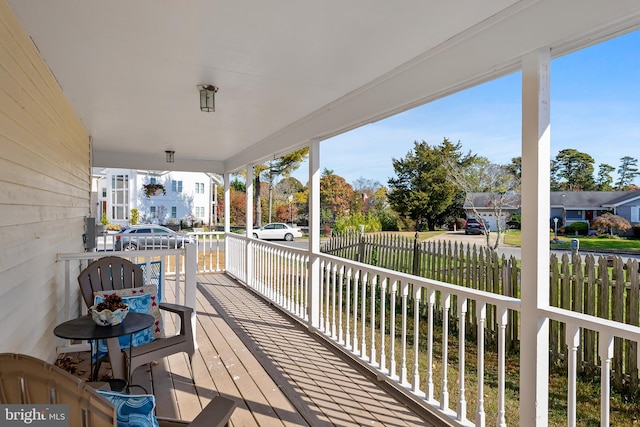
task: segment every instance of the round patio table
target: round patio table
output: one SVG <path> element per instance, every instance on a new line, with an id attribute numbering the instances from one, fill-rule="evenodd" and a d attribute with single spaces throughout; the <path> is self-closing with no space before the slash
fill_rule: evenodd
<path id="1" fill-rule="evenodd" d="M 55 327 L 53 332 L 56 336 L 68 339 L 89 340 L 92 348 L 91 355 L 91 376 L 90 380 L 95 381 L 98 373 L 94 372 L 93 363 L 93 340 L 104 339 L 108 341 L 110 357 L 113 365 L 113 357 L 115 357 L 111 350 L 113 347 L 119 354 L 120 350 L 120 346 L 117 338 L 121 336 L 129 335 L 130 341 L 132 334 L 141 331 L 152 326 L 155 321 L 154 317 L 148 314 L 142 313 L 129 312 L 121 323 L 115 326 L 100 326 L 95 323 L 90 315 L 81 316 L 81 317 L 67 321 Z M 126 383 L 130 382 L 131 341 L 128 354 L 127 374 Z"/>

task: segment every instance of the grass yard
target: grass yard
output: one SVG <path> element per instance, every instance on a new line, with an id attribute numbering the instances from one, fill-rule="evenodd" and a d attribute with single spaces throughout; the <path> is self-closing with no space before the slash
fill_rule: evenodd
<path id="1" fill-rule="evenodd" d="M 579 248 L 587 250 L 605 250 L 616 251 L 614 250 L 637 251 L 640 253 L 640 239 L 628 238 L 606 238 L 579 236 L 558 236 L 558 242 L 551 245 L 552 248 L 570 248 L 571 239 L 577 238 L 579 241 Z M 504 237 L 504 243 L 513 246 L 521 246 L 521 230 L 509 230 Z M 549 239 L 551 243 L 553 238 L 553 234 L 551 232 Z"/>

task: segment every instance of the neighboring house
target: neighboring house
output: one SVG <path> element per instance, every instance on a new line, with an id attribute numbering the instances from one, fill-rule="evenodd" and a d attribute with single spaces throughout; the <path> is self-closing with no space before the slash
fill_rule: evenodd
<path id="1" fill-rule="evenodd" d="M 625 218 L 633 225 L 640 222 L 640 191 L 615 191 L 609 192 L 587 191 L 581 191 L 579 192 L 552 192 L 550 197 L 551 219 L 556 218 L 560 219 L 557 224 L 566 226 L 576 222 L 585 222 L 589 224 L 596 218 L 606 212 L 611 212 Z"/>
<path id="2" fill-rule="evenodd" d="M 155 172 L 126 169 L 106 168 L 94 171 L 92 190 L 92 195 L 94 202 L 91 207 L 96 209 L 92 213 L 98 223 L 105 212 L 109 224 L 126 225 L 130 222 L 131 209 L 137 208 L 139 212 L 139 223 L 179 224 L 180 221 L 210 223 L 212 210 L 211 196 L 212 180 L 218 185 L 217 178 L 213 178 L 204 173 L 167 171 Z M 149 183 L 159 183 L 165 185 L 166 195 L 154 196 L 147 198 L 142 190 L 142 186 Z"/>
<path id="3" fill-rule="evenodd" d="M 572 192 L 567 191 L 563 192 L 550 192 L 550 221 L 558 217 L 558 227 L 581 221 L 590 224 L 592 220 L 606 212 L 611 212 L 627 219 L 632 225 L 640 223 L 640 191 L 613 191 L 609 192 L 589 191 L 580 191 Z M 497 223 L 493 206 L 493 199 L 489 193 L 471 193 L 470 197 L 481 217 L 495 230 Z M 514 195 L 502 209 L 502 214 L 500 218 L 500 224 L 504 228 L 508 219 L 512 212 L 520 212 L 520 195 Z M 476 217 L 467 198 L 464 208 L 468 217 Z"/>
<path id="4" fill-rule="evenodd" d="M 478 213 L 485 223 L 489 225 L 490 229 L 495 231 L 499 222 L 501 228 L 506 229 L 506 224 L 512 212 L 520 212 L 521 200 L 520 194 L 514 193 L 503 198 L 503 204 L 499 216 L 496 215 L 496 210 L 493 203 L 498 199 L 489 193 L 470 193 L 465 199 L 464 208 L 467 218 L 477 217 L 472 208 L 472 203 Z"/>

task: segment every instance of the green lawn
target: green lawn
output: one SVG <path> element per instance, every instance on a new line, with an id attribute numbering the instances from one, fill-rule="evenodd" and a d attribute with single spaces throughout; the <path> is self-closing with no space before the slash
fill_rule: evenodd
<path id="1" fill-rule="evenodd" d="M 551 248 L 570 248 L 571 239 L 576 238 L 579 240 L 579 248 L 591 250 L 637 250 L 640 254 L 640 239 L 630 238 L 606 238 L 577 236 L 558 236 L 558 243 L 552 244 Z M 521 246 L 521 230 L 509 230 L 505 235 L 504 244 L 515 246 Z M 550 243 L 553 238 L 552 232 L 549 237 Z"/>

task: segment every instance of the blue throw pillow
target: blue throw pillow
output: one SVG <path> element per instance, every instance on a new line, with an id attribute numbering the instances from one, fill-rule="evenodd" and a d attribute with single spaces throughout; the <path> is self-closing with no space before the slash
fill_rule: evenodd
<path id="1" fill-rule="evenodd" d="M 116 411 L 117 423 L 118 427 L 159 427 L 155 414 L 155 399 L 153 395 L 134 395 L 123 393 L 100 390 L 96 391 L 109 400 L 114 404 Z"/>
<path id="2" fill-rule="evenodd" d="M 152 294 L 144 294 L 133 296 L 122 296 L 122 302 L 129 305 L 129 312 L 133 312 L 149 314 L 152 304 Z M 144 330 L 133 334 L 131 336 L 127 335 L 121 336 L 118 338 L 121 349 L 125 349 L 129 348 L 130 340 L 133 347 L 149 343 L 154 339 L 153 333 L 151 327 Z M 95 348 L 94 361 L 101 358 L 108 353 L 106 342 L 105 340 L 98 340 Z M 95 295 L 94 300 L 94 306 L 105 300 L 103 295 Z"/>

